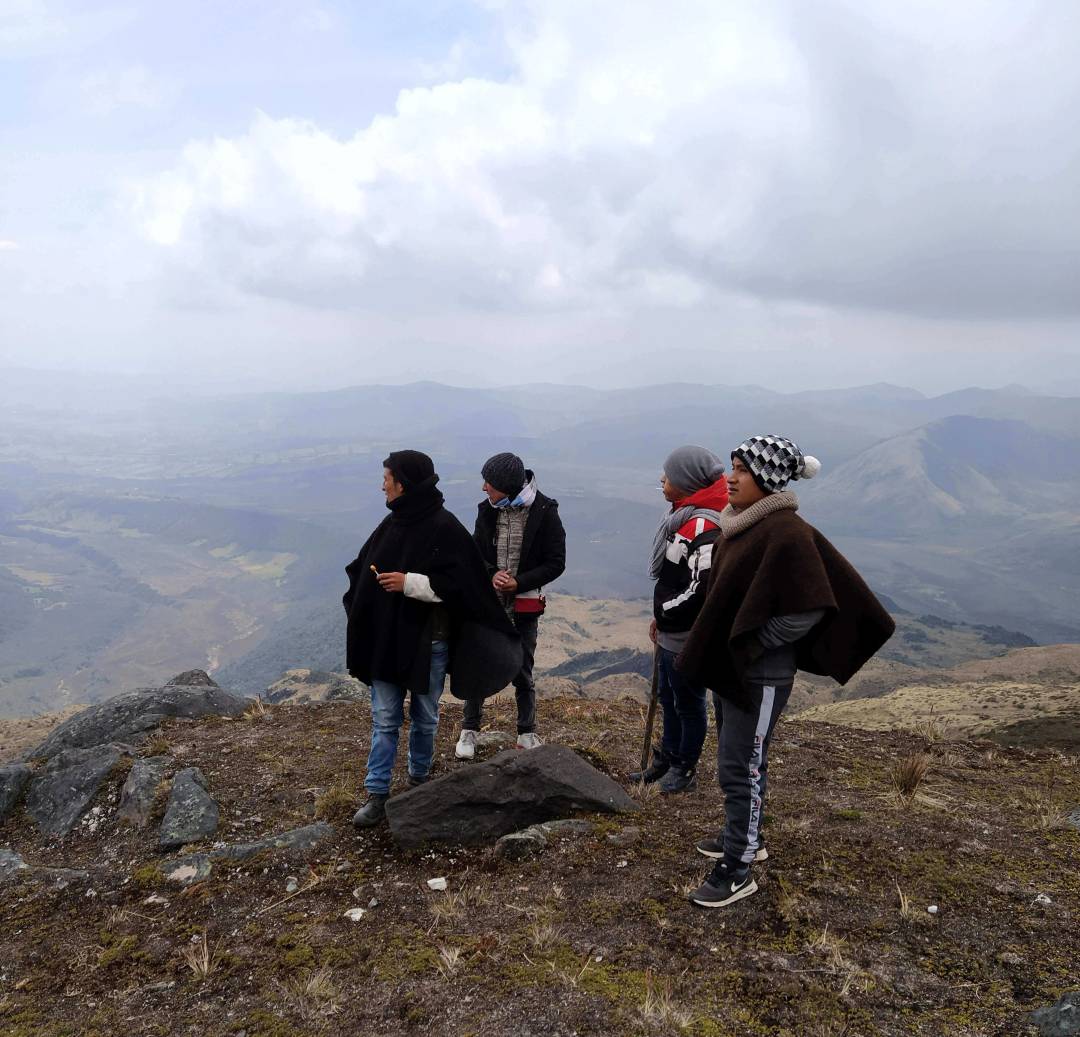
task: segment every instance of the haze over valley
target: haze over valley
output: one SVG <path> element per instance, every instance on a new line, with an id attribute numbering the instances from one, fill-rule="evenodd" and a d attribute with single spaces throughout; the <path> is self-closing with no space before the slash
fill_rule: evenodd
<path id="1" fill-rule="evenodd" d="M 644 560 L 663 505 L 656 487 L 661 463 L 672 446 L 701 442 L 724 456 L 750 432 L 775 431 L 792 437 L 824 462 L 820 478 L 797 486 L 804 516 L 837 542 L 898 614 L 933 617 L 967 630 L 989 656 L 1026 644 L 1080 641 L 1074 591 L 1080 580 L 1080 485 L 1064 475 L 1080 447 L 1080 399 L 1037 395 L 1023 389 L 969 390 L 936 397 L 889 385 L 787 395 L 756 387 L 678 384 L 620 391 L 545 384 L 473 390 L 431 383 L 353 387 L 330 392 L 169 397 L 167 389 L 19 370 L 5 373 L 0 398 L 0 708 L 5 715 L 37 713 L 98 699 L 184 668 L 203 667 L 242 690 L 258 694 L 290 667 L 342 668 L 344 567 L 385 512 L 379 486 L 385 453 L 408 444 L 434 456 L 450 508 L 471 528 L 480 494 L 479 465 L 498 449 L 516 450 L 537 472 L 542 489 L 558 499 L 568 534 L 568 570 L 552 591 L 598 602 L 625 601 L 643 613 L 650 590 Z M 607 609 L 600 606 L 565 619 L 580 626 L 573 651 L 587 652 Z M 953 665 L 980 652 L 934 654 L 926 647 L 926 665 Z M 894 657 L 918 662 L 917 639 L 893 644 Z"/>

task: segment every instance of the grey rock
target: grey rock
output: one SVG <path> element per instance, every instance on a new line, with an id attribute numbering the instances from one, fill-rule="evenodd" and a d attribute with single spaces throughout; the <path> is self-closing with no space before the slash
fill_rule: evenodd
<path id="1" fill-rule="evenodd" d="M 496 856 L 509 861 L 519 861 L 540 855 L 547 846 L 547 838 L 538 826 L 505 835 L 498 839 L 494 848 Z"/>
<path id="2" fill-rule="evenodd" d="M 616 813 L 639 809 L 623 788 L 564 746 L 547 745 L 526 752 L 506 751 L 483 763 L 461 768 L 389 799 L 386 806 L 392 838 L 400 846 L 413 849 L 435 841 L 472 845 L 492 843 L 505 834 L 582 811 Z"/>
<path id="3" fill-rule="evenodd" d="M 307 851 L 334 835 L 334 828 L 323 821 L 314 824 L 273 836 L 248 844 L 232 844 L 211 852 L 211 858 L 215 860 L 240 861 L 248 859 L 264 851 Z"/>
<path id="4" fill-rule="evenodd" d="M 159 844 L 162 849 L 174 849 L 185 844 L 209 839 L 217 830 L 219 817 L 218 806 L 207 792 L 206 779 L 198 768 L 186 768 L 175 775 L 160 832 Z"/>
<path id="5" fill-rule="evenodd" d="M 184 855 L 162 864 L 161 869 L 166 879 L 186 885 L 205 880 L 211 875 L 214 862 L 240 862 L 251 858 L 262 852 L 295 852 L 308 851 L 334 835 L 334 830 L 331 825 L 321 822 L 265 838 L 254 843 L 227 845 L 209 852 Z"/>
<path id="6" fill-rule="evenodd" d="M 609 843 L 618 847 L 624 847 L 632 845 L 640 841 L 642 834 L 641 829 L 636 826 L 626 826 L 618 831 L 609 833 L 606 838 Z"/>
<path id="7" fill-rule="evenodd" d="M 267 689 L 264 697 L 268 703 L 275 704 L 286 702 L 302 703 L 340 701 L 369 701 L 369 692 L 363 683 L 345 674 L 304 669 L 296 669 L 288 671 L 276 682 Z"/>
<path id="8" fill-rule="evenodd" d="M 592 832 L 594 828 L 594 824 L 586 819 L 563 819 L 544 822 L 534 827 L 549 835 L 583 835 Z"/>
<path id="9" fill-rule="evenodd" d="M 6 847 L 0 847 L 0 884 L 11 882 L 30 870 L 28 866 L 18 853 Z"/>
<path id="10" fill-rule="evenodd" d="M 101 745 L 90 748 L 65 750 L 52 757 L 43 771 L 32 779 L 26 798 L 26 809 L 41 832 L 60 837 L 68 834 L 88 807 L 108 773 L 120 759 L 122 750 L 112 745 Z"/>
<path id="11" fill-rule="evenodd" d="M 219 686 L 205 671 L 198 669 L 181 672 L 167 682 L 165 687 L 204 687 L 215 688 Z"/>
<path id="12" fill-rule="evenodd" d="M 1038 1027 L 1040 1037 L 1070 1037 L 1080 1034 L 1080 990 L 1065 994 L 1056 1004 L 1034 1011 L 1030 1017 L 1032 1024 Z"/>
<path id="13" fill-rule="evenodd" d="M 161 870 L 165 879 L 186 886 L 209 878 L 212 871 L 212 865 L 209 855 L 204 853 L 199 853 L 181 856 L 162 865 Z"/>
<path id="14" fill-rule="evenodd" d="M 136 760 L 122 788 L 118 814 L 119 818 L 138 827 L 144 827 L 148 822 L 156 791 L 173 761 L 169 756 L 155 756 Z"/>
<path id="15" fill-rule="evenodd" d="M 26 759 L 51 758 L 66 749 L 89 747 L 117 741 L 137 741 L 170 717 L 196 718 L 211 715 L 240 716 L 249 704 L 247 699 L 219 688 L 203 671 L 190 671 L 175 678 L 165 686 L 141 688 L 123 693 L 79 713 L 54 729 L 44 741 L 27 755 Z"/>
<path id="16" fill-rule="evenodd" d="M 499 731 L 480 732 L 476 739 L 476 744 L 478 748 L 485 748 L 493 746 L 505 747 L 511 745 L 514 740 L 512 736 L 505 732 Z"/>
<path id="17" fill-rule="evenodd" d="M 24 790 L 32 775 L 32 770 L 26 764 L 14 763 L 0 768 L 0 822 L 4 821 L 13 812 L 21 797 Z"/>
<path id="18" fill-rule="evenodd" d="M 1078 807 L 1066 816 L 1067 823 L 1080 830 L 1080 807 Z"/>

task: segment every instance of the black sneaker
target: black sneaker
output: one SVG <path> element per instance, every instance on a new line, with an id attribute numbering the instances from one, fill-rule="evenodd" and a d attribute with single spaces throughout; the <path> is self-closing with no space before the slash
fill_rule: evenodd
<path id="1" fill-rule="evenodd" d="M 385 818 L 385 804 L 388 798 L 388 794 L 370 793 L 367 801 L 353 816 L 352 823 L 355 828 L 366 828 L 373 827 Z"/>
<path id="2" fill-rule="evenodd" d="M 750 896 L 757 891 L 758 887 L 756 882 L 748 869 L 738 873 L 730 871 L 722 861 L 714 866 L 705 882 L 688 896 L 692 904 L 707 908 L 715 908 L 724 907 Z"/>
<path id="3" fill-rule="evenodd" d="M 628 776 L 629 782 L 650 784 L 660 780 L 667 774 L 671 766 L 669 759 L 662 750 L 654 747 L 652 751 L 652 763 L 646 770 L 642 771 L 631 772 Z"/>
<path id="4" fill-rule="evenodd" d="M 660 794 L 667 795 L 693 791 L 697 789 L 696 768 L 692 767 L 687 768 L 673 764 L 659 784 Z"/>
<path id="5" fill-rule="evenodd" d="M 706 839 L 699 842 L 696 846 L 697 851 L 703 855 L 712 859 L 724 859 L 724 848 L 723 837 L 715 839 Z M 769 859 L 769 853 L 766 847 L 763 833 L 759 835 L 759 844 L 754 859 L 754 863 L 760 863 Z"/>

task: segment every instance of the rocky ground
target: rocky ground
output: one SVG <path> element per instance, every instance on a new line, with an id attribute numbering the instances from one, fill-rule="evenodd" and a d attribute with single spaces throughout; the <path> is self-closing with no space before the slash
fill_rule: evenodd
<path id="1" fill-rule="evenodd" d="M 184 850 L 217 854 L 209 877 L 176 875 L 176 853 L 159 849 L 160 823 L 169 799 L 160 785 L 141 828 L 118 818 L 119 792 L 135 761 L 124 756 L 83 819 L 65 839 L 43 837 L 20 812 L 0 829 L 0 842 L 28 864 L 0 885 L 0 1032 L 13 1037 L 133 1034 L 268 1037 L 333 1034 L 797 1035 L 1038 1034 L 1029 1013 L 1080 987 L 1080 833 L 1069 818 L 1080 799 L 1078 759 L 1056 750 L 1007 749 L 985 741 L 934 741 L 935 733 L 867 732 L 793 720 L 780 725 L 774 747 L 768 829 L 771 860 L 757 868 L 760 893 L 726 910 L 691 908 L 685 895 L 708 871 L 693 843 L 716 829 L 722 814 L 718 790 L 706 772 L 699 791 L 668 802 L 646 789 L 633 792 L 642 809 L 627 816 L 594 816 L 588 832 L 554 832 L 536 857 L 511 861 L 487 848 L 400 851 L 383 828 L 358 836 L 347 821 L 359 798 L 370 713 L 361 701 L 253 707 L 243 718 L 171 719 L 135 751 L 138 759 L 169 757 L 176 769 L 196 768 L 220 813 L 216 834 Z M 635 703 L 553 699 L 540 703 L 542 731 L 620 781 L 638 754 L 643 716 Z M 436 772 L 471 766 L 452 759 L 459 709 L 450 704 L 439 733 Z M 250 856 L 230 856 L 231 848 L 299 828 L 313 834 L 300 852 L 264 844 Z M 512 704 L 499 703 L 487 711 L 492 730 L 512 731 Z M 499 751 L 497 735 L 480 755 Z"/>

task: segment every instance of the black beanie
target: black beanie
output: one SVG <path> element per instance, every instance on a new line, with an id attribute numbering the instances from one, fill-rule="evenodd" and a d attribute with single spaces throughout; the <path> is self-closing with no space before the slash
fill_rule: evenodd
<path id="1" fill-rule="evenodd" d="M 525 465 L 521 458 L 510 452 L 495 454 L 484 463 L 481 473 L 484 480 L 495 489 L 512 498 L 516 497 L 525 486 L 526 476 Z"/>
<path id="2" fill-rule="evenodd" d="M 432 486 L 437 480 L 432 459 L 422 452 L 413 450 L 393 451 L 383 462 L 383 467 L 389 470 L 406 491 L 432 479 Z"/>

